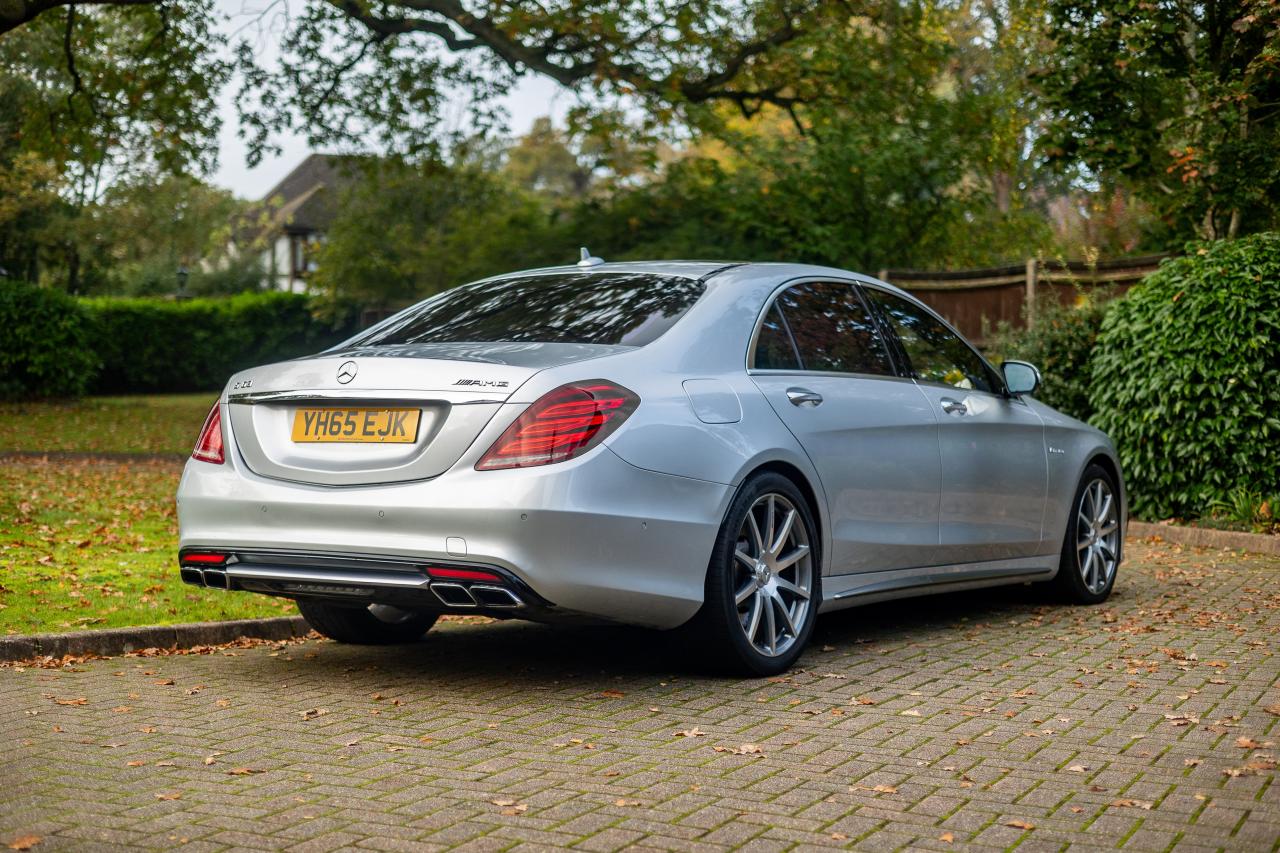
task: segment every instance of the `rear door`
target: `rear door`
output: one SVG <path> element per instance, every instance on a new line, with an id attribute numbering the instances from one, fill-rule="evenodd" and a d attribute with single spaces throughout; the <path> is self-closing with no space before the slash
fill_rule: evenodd
<path id="1" fill-rule="evenodd" d="M 959 335 L 925 307 L 888 291 L 866 285 L 864 292 L 892 329 L 891 342 L 930 404 L 939 426 L 942 475 L 940 537 L 945 563 L 974 562 L 1030 556 L 1040 553 L 1047 486 L 1047 460 L 1043 423 L 1024 401 L 1004 395 L 1002 378 Z"/>
<path id="2" fill-rule="evenodd" d="M 811 458 L 827 496 L 833 552 L 828 562 L 833 574 L 908 568 L 928 565 L 936 559 L 941 475 L 938 454 L 937 424 L 925 398 L 911 380 L 898 377 L 881 332 L 852 282 L 812 281 L 791 285 L 778 295 L 759 328 L 750 366 L 750 376 Z"/>

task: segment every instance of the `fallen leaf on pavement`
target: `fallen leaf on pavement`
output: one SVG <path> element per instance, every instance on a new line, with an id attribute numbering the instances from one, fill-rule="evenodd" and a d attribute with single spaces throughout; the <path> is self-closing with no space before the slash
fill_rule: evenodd
<path id="1" fill-rule="evenodd" d="M 606 689 L 599 694 L 601 698 L 610 698 L 612 699 L 621 698 L 625 697 L 625 693 L 614 689 Z"/>
<path id="2" fill-rule="evenodd" d="M 945 832 L 939 837 L 939 841 L 946 843 L 954 843 L 954 834 L 950 832 Z"/>
<path id="3" fill-rule="evenodd" d="M 302 711 L 301 714 L 302 719 L 307 720 L 313 719 L 320 716 L 328 713 L 328 710 L 323 708 L 314 708 Z"/>
<path id="4" fill-rule="evenodd" d="M 1125 807 L 1136 808 L 1144 810 L 1150 810 L 1153 806 L 1152 802 L 1126 798 L 1114 800 L 1111 805 L 1117 807 Z"/>
<path id="5" fill-rule="evenodd" d="M 76 698 L 65 699 L 55 698 L 53 700 L 56 704 L 66 706 L 79 706 L 87 704 L 88 700 L 84 697 L 80 697 Z"/>
<path id="6" fill-rule="evenodd" d="M 251 775 L 265 772 L 264 770 L 245 767 L 238 767 L 225 771 L 226 775 L 242 776 Z"/>
<path id="7" fill-rule="evenodd" d="M 673 736 L 676 737 L 699 737 L 707 735 L 696 726 L 690 729 L 675 732 Z"/>
<path id="8" fill-rule="evenodd" d="M 1076 764 L 1071 766 L 1067 768 L 1069 772 L 1081 773 L 1086 772 L 1088 768 L 1083 765 Z"/>
<path id="9" fill-rule="evenodd" d="M 164 801 L 169 801 L 181 799 L 183 793 L 179 791 L 175 791 L 173 792 L 159 792 L 154 795 L 156 799 Z"/>
<path id="10" fill-rule="evenodd" d="M 1010 820 L 1005 822 L 1004 826 L 1026 830 L 1033 830 L 1036 826 L 1030 822 L 1019 820 Z"/>
<path id="11" fill-rule="evenodd" d="M 8 844 L 9 849 L 21 851 L 30 850 L 42 841 L 42 837 L 37 835 L 26 835 L 18 838 L 12 841 Z"/>

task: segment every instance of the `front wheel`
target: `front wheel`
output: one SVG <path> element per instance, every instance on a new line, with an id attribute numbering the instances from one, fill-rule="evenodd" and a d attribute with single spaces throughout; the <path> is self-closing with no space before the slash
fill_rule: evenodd
<path id="1" fill-rule="evenodd" d="M 1107 599 L 1114 585 L 1121 554 L 1119 507 L 1116 484 L 1110 474 L 1099 465 L 1090 465 L 1083 474 L 1073 502 L 1061 553 L 1059 570 L 1054 582 L 1060 597 L 1072 603 L 1097 604 Z"/>
<path id="2" fill-rule="evenodd" d="M 418 639 L 433 626 L 437 619 L 436 614 L 407 611 L 386 605 L 346 606 L 317 601 L 298 600 L 297 605 L 303 617 L 312 628 L 324 636 L 339 642 L 366 645 L 384 645 L 408 643 Z"/>
<path id="3" fill-rule="evenodd" d="M 816 528 L 804 497 L 789 479 L 769 471 L 748 480 L 734 500 L 722 525 L 707 572 L 704 603 L 695 620 L 700 639 L 717 668 L 754 676 L 776 675 L 788 669 L 801 654 L 811 634 L 820 600 L 820 566 Z"/>

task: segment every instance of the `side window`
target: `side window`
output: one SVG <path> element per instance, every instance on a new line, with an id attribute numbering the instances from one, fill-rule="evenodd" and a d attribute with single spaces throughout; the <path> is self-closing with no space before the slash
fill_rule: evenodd
<path id="1" fill-rule="evenodd" d="M 883 312 L 899 338 L 908 360 L 911 372 L 917 380 L 945 384 L 962 389 L 996 392 L 1000 387 L 984 361 L 960 338 L 930 313 L 902 298 L 874 288 L 866 288 L 867 296 Z"/>
<path id="2" fill-rule="evenodd" d="M 882 335 L 853 285 L 838 283 L 806 283 L 790 287 L 779 296 L 776 304 L 785 318 L 798 350 L 802 370 L 889 375 L 894 373 Z"/>
<path id="3" fill-rule="evenodd" d="M 776 302 L 765 316 L 758 337 L 752 367 L 760 369 L 796 370 L 801 367 L 788 330 Z"/>

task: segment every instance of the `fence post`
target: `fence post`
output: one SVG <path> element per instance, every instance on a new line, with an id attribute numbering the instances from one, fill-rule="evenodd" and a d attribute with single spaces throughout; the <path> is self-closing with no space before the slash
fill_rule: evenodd
<path id="1" fill-rule="evenodd" d="M 1031 258 L 1026 261 L 1025 284 L 1024 311 L 1026 318 L 1027 328 L 1033 328 L 1035 322 L 1036 294 L 1038 279 L 1038 262 L 1036 258 Z"/>

